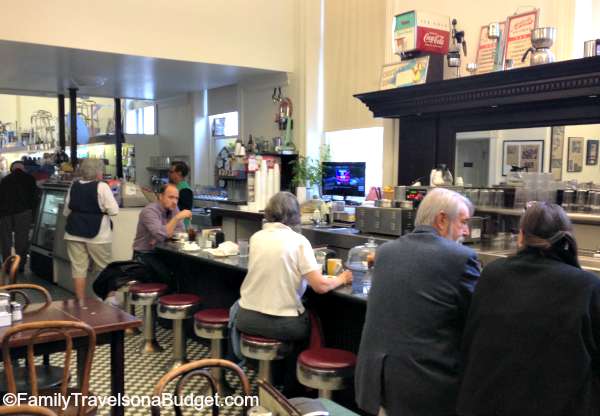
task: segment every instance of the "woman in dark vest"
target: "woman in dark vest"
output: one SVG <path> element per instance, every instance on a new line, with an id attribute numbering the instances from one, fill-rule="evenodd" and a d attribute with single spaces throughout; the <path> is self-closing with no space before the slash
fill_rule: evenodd
<path id="1" fill-rule="evenodd" d="M 64 214 L 67 218 L 65 237 L 68 255 L 71 262 L 72 276 L 74 280 L 74 289 L 77 299 L 81 300 L 85 297 L 87 272 L 91 261 L 94 267 L 94 277 L 111 262 L 112 254 L 112 226 L 109 216 L 114 216 L 118 214 L 119 208 L 110 188 L 107 183 L 102 182 L 104 163 L 99 159 L 84 159 L 79 167 L 80 179 L 74 181 L 68 193 L 65 201 Z"/>
<path id="2" fill-rule="evenodd" d="M 474 293 L 463 337 L 463 350 L 465 357 L 465 367 L 458 402 L 458 414 L 472 416 L 518 416 L 525 415 L 588 416 L 600 414 L 600 278 L 580 268 L 570 220 L 561 207 L 555 204 L 541 202 L 532 204 L 522 216 L 518 241 L 519 251 L 515 256 L 495 261 L 484 268 Z"/>

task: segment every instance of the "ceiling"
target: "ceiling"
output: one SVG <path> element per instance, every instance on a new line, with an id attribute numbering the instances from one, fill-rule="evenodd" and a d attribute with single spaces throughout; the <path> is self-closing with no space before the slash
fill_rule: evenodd
<path id="1" fill-rule="evenodd" d="M 78 88 L 78 95 L 88 96 L 148 99 L 161 99 L 176 96 L 189 92 L 229 85 L 257 76 L 278 73 L 274 71 L 251 68 L 135 56 L 33 44 L 0 40 L 0 93 L 20 95 L 45 95 L 54 96 L 59 93 L 68 94 L 68 88 Z"/>

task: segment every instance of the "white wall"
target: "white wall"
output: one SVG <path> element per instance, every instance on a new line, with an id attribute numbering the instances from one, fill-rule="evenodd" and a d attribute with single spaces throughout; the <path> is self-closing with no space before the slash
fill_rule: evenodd
<path id="1" fill-rule="evenodd" d="M 150 157 L 160 154 L 160 137 L 156 135 L 134 135 L 126 134 L 125 139 L 126 143 L 132 143 L 135 147 L 136 179 L 136 183 L 144 187 L 150 187 L 151 185 L 150 181 L 152 173 L 145 168 L 150 166 Z"/>
<path id="2" fill-rule="evenodd" d="M 0 25 L 0 39 L 100 51 L 190 61 L 234 65 L 286 71 L 292 71 L 294 66 L 294 49 L 296 17 L 295 13 L 297 0 L 179 0 L 170 2 L 162 0 L 63 0 L 53 1 L 23 0 L 10 2 L 2 8 L 3 22 L 13 22 Z"/>
<path id="3" fill-rule="evenodd" d="M 565 131 L 563 151 L 563 180 L 577 180 L 579 183 L 592 181 L 597 184 L 600 184 L 600 161 L 597 165 L 587 166 L 585 162 L 587 155 L 587 139 L 593 139 L 600 140 L 600 127 L 599 123 L 594 125 L 565 126 Z M 568 144 L 568 137 L 582 137 L 585 139 L 584 144 L 583 165 L 582 172 L 567 172 Z"/>
<path id="4" fill-rule="evenodd" d="M 159 147 L 160 155 L 167 156 L 187 156 L 190 161 L 190 168 L 194 171 L 194 163 L 193 159 L 194 151 L 194 122 L 192 113 L 191 96 L 187 94 L 173 98 L 157 101 L 158 134 L 160 137 Z"/>

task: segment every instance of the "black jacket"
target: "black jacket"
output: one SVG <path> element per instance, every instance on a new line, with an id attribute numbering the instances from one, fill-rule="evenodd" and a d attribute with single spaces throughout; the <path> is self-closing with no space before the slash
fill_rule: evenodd
<path id="1" fill-rule="evenodd" d="M 529 249 L 512 257 L 495 261 L 484 269 L 472 301 L 463 342 L 466 366 L 458 404 L 458 411 L 460 415 L 541 416 L 598 416 L 600 412 L 600 279 L 591 273 L 566 264 L 558 259 L 543 256 L 538 250 Z"/>
<path id="2" fill-rule="evenodd" d="M 37 202 L 38 190 L 34 177 L 19 169 L 15 170 L 0 181 L 0 216 L 14 215 L 29 210 L 35 210 Z"/>
<path id="3" fill-rule="evenodd" d="M 419 226 L 412 233 L 381 246 L 377 251 L 371 290 L 369 294 L 365 324 L 363 329 L 355 376 L 356 398 L 359 407 L 373 414 L 377 413 L 380 406 L 384 406 L 389 416 L 445 416 L 454 414 L 459 385 L 460 367 L 460 344 L 472 291 L 479 275 L 479 264 L 473 251 L 469 248 L 440 237 L 433 227 Z"/>

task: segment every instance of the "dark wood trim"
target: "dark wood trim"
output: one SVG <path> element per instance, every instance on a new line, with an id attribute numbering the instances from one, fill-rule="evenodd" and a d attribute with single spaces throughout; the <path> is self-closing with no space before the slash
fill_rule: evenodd
<path id="1" fill-rule="evenodd" d="M 430 83 L 416 86 L 354 95 L 368 106 L 375 117 L 400 118 L 398 184 L 408 184 L 420 177 L 426 177 L 424 183 L 428 183 L 429 170 L 441 162 L 454 167 L 456 133 L 462 131 L 496 130 L 500 129 L 600 123 L 600 57 L 586 58 Z"/>

